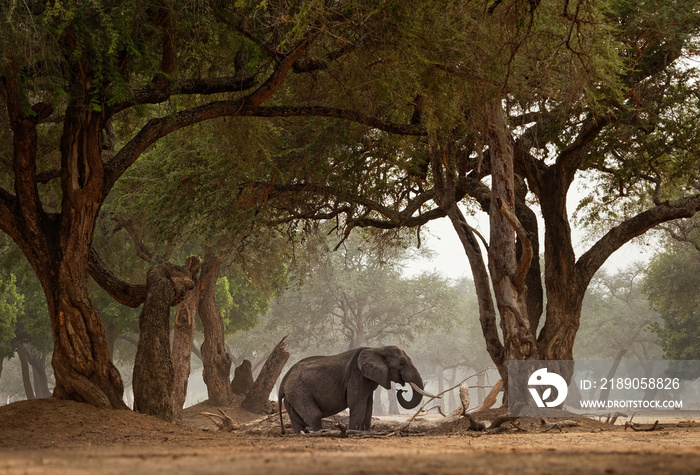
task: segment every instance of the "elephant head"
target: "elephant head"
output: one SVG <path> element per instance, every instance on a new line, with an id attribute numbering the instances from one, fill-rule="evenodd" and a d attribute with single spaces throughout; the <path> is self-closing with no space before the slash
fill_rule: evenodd
<path id="1" fill-rule="evenodd" d="M 403 350 L 395 346 L 389 346 L 380 348 L 368 348 L 361 351 L 358 357 L 358 365 L 362 374 L 367 378 L 387 389 L 391 389 L 391 382 L 395 382 L 401 385 L 410 384 L 413 389 L 413 397 L 407 401 L 402 394 L 403 390 L 397 390 L 397 400 L 404 409 L 413 409 L 421 402 L 423 395 L 428 395 L 422 391 L 424 386 L 420 374 Z"/>

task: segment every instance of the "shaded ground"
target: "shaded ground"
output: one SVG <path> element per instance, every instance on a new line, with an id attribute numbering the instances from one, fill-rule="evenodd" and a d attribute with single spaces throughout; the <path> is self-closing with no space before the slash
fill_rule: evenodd
<path id="1" fill-rule="evenodd" d="M 205 473 L 312 473 L 415 473 L 419 474 L 458 473 L 700 473 L 700 424 L 691 421 L 666 424 L 652 432 L 636 432 L 586 419 L 579 421 L 581 426 L 543 432 L 538 420 L 519 420 L 520 430 L 512 429 L 500 434 L 470 433 L 463 421 L 418 435 L 365 438 L 361 437 L 339 438 L 335 437 L 279 436 L 279 418 L 255 426 L 255 431 L 219 432 L 209 420 L 196 414 L 201 411 L 216 412 L 216 408 L 200 405 L 188 409 L 182 425 L 170 424 L 151 417 L 129 411 L 100 410 L 88 405 L 67 401 L 46 399 L 14 403 L 0 408 L 0 474 L 71 474 L 166 473 L 170 474 Z M 242 424 L 260 417 L 233 406 L 222 409 L 234 420 Z M 386 426 L 377 420 L 378 432 L 383 433 Z M 422 425 L 418 422 L 410 425 L 416 430 Z M 488 420 L 496 414 L 486 414 Z"/>

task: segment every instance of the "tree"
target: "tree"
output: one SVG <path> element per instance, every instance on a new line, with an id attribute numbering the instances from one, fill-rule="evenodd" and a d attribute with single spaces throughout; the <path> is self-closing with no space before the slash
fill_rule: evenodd
<path id="1" fill-rule="evenodd" d="M 394 86 L 403 92 L 412 87 L 416 121 L 426 126 L 427 141 L 412 140 L 394 148 L 395 161 L 381 161 L 388 139 L 382 134 L 361 137 L 354 149 L 338 147 L 335 156 L 386 180 L 346 180 L 325 176 L 316 184 L 312 178 L 279 187 L 280 194 L 291 189 L 333 198 L 311 210 L 298 206 L 296 216 L 341 214 L 349 227 L 414 228 L 438 217 L 449 216 L 462 242 L 474 276 L 483 331 L 489 353 L 503 375 L 507 359 L 571 360 L 585 292 L 595 273 L 615 250 L 661 223 L 695 215 L 700 208 L 700 197 L 690 185 L 697 179 L 697 99 L 693 92 L 697 70 L 681 61 L 694 52 L 700 18 L 695 8 L 678 8 L 675 2 L 634 3 L 616 2 L 602 8 L 591 2 L 540 3 L 513 1 L 484 5 L 432 3 L 441 16 L 425 6 L 400 33 L 411 39 L 398 43 L 411 53 L 398 53 L 398 58 L 419 58 L 412 66 L 419 81 Z M 566 195 L 582 170 L 599 180 L 606 201 L 589 200 L 598 216 L 616 202 L 642 204 L 605 222 L 604 234 L 578 257 L 574 251 Z M 476 235 L 458 206 L 468 195 L 489 213 L 491 224 L 487 266 Z M 537 223 L 530 205 L 538 203 L 544 222 L 544 290 L 536 260 L 539 250 Z M 401 62 L 392 65 L 396 72 L 411 68 Z M 430 45 L 419 39 L 431 37 Z M 499 334 L 498 311 L 503 338 Z"/>
<path id="2" fill-rule="evenodd" d="M 648 267 L 643 289 L 653 306 L 661 315 L 662 322 L 655 325 L 654 329 L 666 359 L 675 360 L 700 360 L 700 348 L 698 344 L 698 330 L 700 322 L 700 302 L 697 291 L 700 273 L 700 253 L 690 245 L 669 241 L 664 251 L 659 253 L 652 261 Z M 700 376 L 691 366 L 685 366 L 681 361 L 676 362 L 671 361 L 669 374 L 688 379 L 694 379 Z"/>
<path id="3" fill-rule="evenodd" d="M 109 358 L 104 324 L 88 297 L 88 268 L 98 282 L 109 287 L 110 279 L 96 275 L 104 272 L 91 256 L 95 224 L 101 208 L 116 182 L 147 148 L 170 133 L 203 121 L 224 116 L 326 115 L 380 125 L 387 121 L 335 108 L 263 106 L 281 86 L 290 71 L 305 73 L 321 70 L 326 63 L 351 51 L 380 15 L 375 15 L 378 5 L 356 4 L 358 8 L 337 10 L 315 4 L 282 4 L 266 9 L 263 4 L 239 2 L 231 7 L 212 2 L 205 5 L 155 3 L 144 9 L 140 1 L 98 2 L 33 3 L 22 9 L 12 2 L 1 5 L 0 12 L 8 21 L 0 36 L 3 46 L 0 75 L 0 95 L 3 99 L 3 142 L 13 144 L 3 165 L 6 173 L 0 193 L 0 227 L 20 247 L 40 281 L 46 297 L 54 338 L 53 368 L 56 378 L 55 397 L 85 401 L 101 407 L 122 407 L 123 380 Z M 124 286 L 108 290 L 122 302 L 136 307 L 144 301 L 143 288 L 133 295 Z M 350 39 L 344 47 L 334 47 L 337 32 Z M 398 126 L 397 131 L 413 131 L 417 128 Z M 217 59 L 208 61 L 206 51 L 212 51 Z M 110 132 L 118 128 L 119 138 Z"/>

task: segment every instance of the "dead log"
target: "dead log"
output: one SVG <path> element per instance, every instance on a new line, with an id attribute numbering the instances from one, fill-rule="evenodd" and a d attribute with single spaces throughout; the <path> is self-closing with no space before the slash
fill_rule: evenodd
<path id="1" fill-rule="evenodd" d="M 469 422 L 469 430 L 474 431 L 483 431 L 487 428 L 485 423 L 475 420 L 471 414 L 465 413 L 464 416 Z"/>
<path id="2" fill-rule="evenodd" d="M 265 408 L 269 403 L 269 397 L 275 383 L 279 377 L 283 368 L 290 356 L 289 352 L 285 349 L 285 341 L 287 337 L 285 336 L 275 347 L 263 366 L 260 373 L 252 386 L 248 392 L 241 406 L 248 411 L 255 413 L 263 413 Z"/>

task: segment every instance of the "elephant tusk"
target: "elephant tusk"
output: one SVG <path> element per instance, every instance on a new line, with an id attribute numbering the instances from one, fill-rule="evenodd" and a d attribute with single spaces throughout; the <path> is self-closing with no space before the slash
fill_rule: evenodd
<path id="1" fill-rule="evenodd" d="M 409 384 L 413 389 L 413 390 L 426 397 L 433 398 L 433 399 L 443 397 L 440 395 L 434 395 L 426 392 L 413 382 L 409 382 Z"/>

